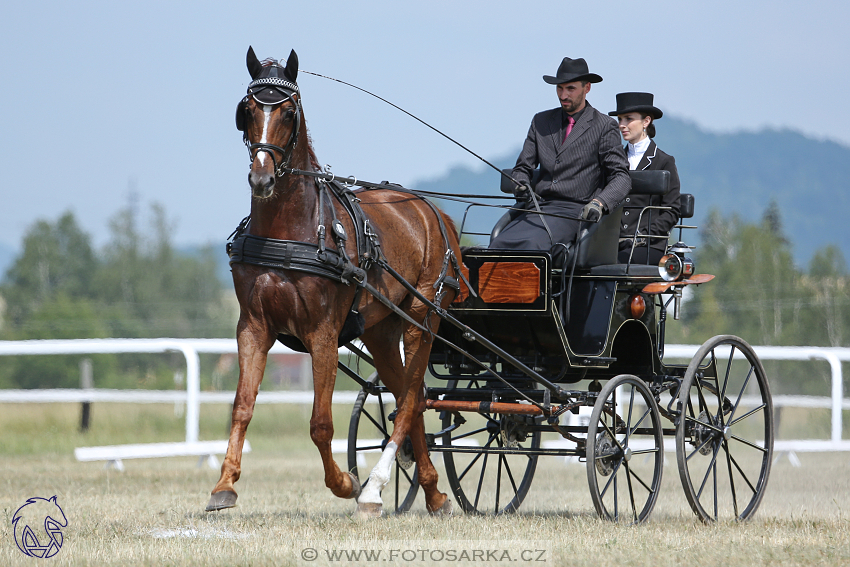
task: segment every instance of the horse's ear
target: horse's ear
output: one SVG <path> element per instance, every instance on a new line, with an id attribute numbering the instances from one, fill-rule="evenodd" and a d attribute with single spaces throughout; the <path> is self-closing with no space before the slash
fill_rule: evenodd
<path id="1" fill-rule="evenodd" d="M 293 82 L 297 82 L 298 66 L 298 57 L 294 49 L 292 49 L 286 64 L 285 73 L 288 78 Z"/>
<path id="2" fill-rule="evenodd" d="M 253 48 L 249 46 L 246 59 L 248 69 L 252 79 L 258 78 L 262 70 L 262 65 L 261 63 L 255 54 Z"/>

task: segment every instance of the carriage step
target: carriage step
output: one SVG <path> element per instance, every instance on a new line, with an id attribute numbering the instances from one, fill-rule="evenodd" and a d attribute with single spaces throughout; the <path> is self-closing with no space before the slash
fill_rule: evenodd
<path id="1" fill-rule="evenodd" d="M 595 357 L 593 358 L 586 358 L 581 361 L 581 366 L 608 366 L 618 360 L 614 357 Z"/>

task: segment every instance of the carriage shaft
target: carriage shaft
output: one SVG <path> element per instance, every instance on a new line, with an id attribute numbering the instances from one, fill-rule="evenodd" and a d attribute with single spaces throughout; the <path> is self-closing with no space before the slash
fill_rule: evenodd
<path id="1" fill-rule="evenodd" d="M 542 410 L 536 406 L 528 404 L 482 401 L 478 402 L 474 401 L 440 400 L 434 400 L 430 399 L 425 401 L 425 409 L 432 409 L 440 411 L 461 412 L 491 413 L 513 415 L 525 415 L 540 416 L 544 415 Z"/>

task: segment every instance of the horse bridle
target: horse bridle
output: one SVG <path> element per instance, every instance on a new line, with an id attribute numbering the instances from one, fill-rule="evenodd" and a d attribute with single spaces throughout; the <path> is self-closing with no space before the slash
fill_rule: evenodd
<path id="1" fill-rule="evenodd" d="M 237 109 L 237 129 L 243 131 L 243 141 L 248 149 L 252 165 L 258 152 L 265 152 L 270 155 L 274 166 L 275 175 L 282 178 L 290 164 L 294 149 L 297 143 L 301 121 L 301 113 L 300 97 L 295 97 L 299 92 L 297 84 L 277 77 L 267 77 L 254 80 L 248 85 L 248 93 L 240 102 Z M 252 96 L 258 104 L 276 106 L 288 101 L 292 102 L 295 108 L 295 123 L 285 148 L 273 144 L 263 143 L 249 143 L 245 129 L 244 116 L 245 106 L 249 101 Z M 258 87 L 265 88 L 271 87 L 281 95 L 281 100 L 271 103 L 264 102 L 258 99 L 253 90 Z M 282 159 L 278 164 L 275 152 L 280 152 Z"/>

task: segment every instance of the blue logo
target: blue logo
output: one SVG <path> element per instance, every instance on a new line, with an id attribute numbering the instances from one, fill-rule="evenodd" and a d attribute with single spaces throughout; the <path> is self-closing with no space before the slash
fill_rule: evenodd
<path id="1" fill-rule="evenodd" d="M 35 497 L 30 499 L 16 511 L 12 519 L 15 541 L 21 552 L 28 556 L 39 558 L 50 558 L 57 554 L 63 543 L 63 535 L 60 528 L 67 527 L 68 523 L 64 513 L 56 501 L 57 495 L 49 499 Z"/>

